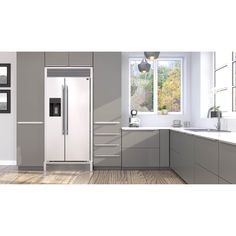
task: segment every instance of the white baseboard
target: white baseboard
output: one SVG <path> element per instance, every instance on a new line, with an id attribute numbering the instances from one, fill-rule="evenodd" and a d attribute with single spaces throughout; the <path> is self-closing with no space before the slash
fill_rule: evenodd
<path id="1" fill-rule="evenodd" d="M 16 165 L 17 164 L 16 161 L 12 160 L 0 160 L 0 165 Z"/>

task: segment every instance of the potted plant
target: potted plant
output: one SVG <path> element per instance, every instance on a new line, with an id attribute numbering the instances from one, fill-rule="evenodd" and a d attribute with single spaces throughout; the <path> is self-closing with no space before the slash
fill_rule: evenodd
<path id="1" fill-rule="evenodd" d="M 219 112 L 220 113 L 220 117 L 222 117 L 222 113 L 219 108 L 221 107 L 219 106 L 213 106 L 211 109 L 211 113 L 210 117 L 213 118 L 219 117 L 218 116 Z"/>
<path id="2" fill-rule="evenodd" d="M 168 110 L 166 105 L 163 105 L 162 108 L 162 115 L 167 115 L 168 114 Z"/>

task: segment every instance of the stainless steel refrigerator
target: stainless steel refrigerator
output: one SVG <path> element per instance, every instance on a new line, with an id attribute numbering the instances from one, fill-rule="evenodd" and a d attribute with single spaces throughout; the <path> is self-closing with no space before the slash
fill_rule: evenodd
<path id="1" fill-rule="evenodd" d="M 85 162 L 92 163 L 91 156 L 91 127 L 92 121 L 91 108 L 92 68 L 46 68 L 45 71 L 45 165 L 54 162 Z"/>

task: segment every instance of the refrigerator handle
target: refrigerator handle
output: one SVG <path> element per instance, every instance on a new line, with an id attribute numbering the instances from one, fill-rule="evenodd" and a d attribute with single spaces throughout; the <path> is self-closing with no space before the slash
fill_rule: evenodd
<path id="1" fill-rule="evenodd" d="M 68 87 L 66 84 L 66 133 L 68 136 L 68 94 L 69 90 L 68 92 Z"/>
<path id="2" fill-rule="evenodd" d="M 63 109 L 62 124 L 62 133 L 64 136 L 65 132 L 65 87 L 66 86 L 62 85 L 62 95 Z"/>

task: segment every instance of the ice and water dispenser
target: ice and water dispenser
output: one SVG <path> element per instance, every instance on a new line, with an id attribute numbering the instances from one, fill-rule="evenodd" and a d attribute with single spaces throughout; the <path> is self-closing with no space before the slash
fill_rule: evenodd
<path id="1" fill-rule="evenodd" d="M 50 109 L 50 117 L 53 116 L 51 117 L 55 116 L 53 117 L 57 116 L 57 117 L 59 116 L 60 118 L 61 114 L 61 98 L 51 98 L 49 99 L 50 107 L 49 105 Z"/>

